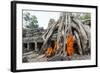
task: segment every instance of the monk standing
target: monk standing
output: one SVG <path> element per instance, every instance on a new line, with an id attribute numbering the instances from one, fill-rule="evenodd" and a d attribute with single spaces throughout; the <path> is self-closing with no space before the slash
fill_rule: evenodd
<path id="1" fill-rule="evenodd" d="M 74 38 L 72 34 L 69 34 L 66 40 L 67 46 L 66 50 L 68 58 L 69 59 L 71 59 L 74 53 L 74 47 L 73 49 L 74 42 Z"/>

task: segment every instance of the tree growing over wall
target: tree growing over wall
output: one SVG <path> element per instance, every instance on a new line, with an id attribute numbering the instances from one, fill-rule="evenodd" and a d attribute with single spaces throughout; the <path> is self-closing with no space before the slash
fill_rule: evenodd
<path id="1" fill-rule="evenodd" d="M 69 43 L 65 41 L 71 33 L 75 40 L 75 42 L 77 45 L 77 51 L 79 54 L 80 55 L 90 54 L 90 47 L 91 49 L 90 45 L 91 45 L 90 37 L 91 39 L 90 34 L 91 36 L 90 31 L 90 27 L 87 25 L 83 24 L 81 20 L 80 21 L 79 17 L 74 16 L 74 14 L 72 13 L 62 12 L 60 15 L 60 16 L 57 22 L 53 21 L 51 22 L 53 23 L 49 24 L 49 26 L 47 30 L 43 35 L 43 38 L 44 42 L 39 54 L 43 54 L 46 50 L 48 53 L 48 47 L 49 49 L 49 56 L 51 52 L 52 55 L 52 53 L 51 51 L 56 52 L 54 53 L 56 54 L 53 54 L 53 57 L 59 55 L 66 56 L 66 57 L 69 55 L 65 55 L 69 52 L 66 52 L 66 44 L 67 44 Z M 56 44 L 58 45 L 56 49 L 52 48 L 52 50 L 50 51 L 50 50 L 49 45 L 50 47 L 50 39 L 53 35 L 55 31 L 55 30 L 59 31 L 57 33 L 57 39 Z M 87 16 L 86 17 L 87 19 Z M 84 18 L 85 20 L 85 17 Z"/>

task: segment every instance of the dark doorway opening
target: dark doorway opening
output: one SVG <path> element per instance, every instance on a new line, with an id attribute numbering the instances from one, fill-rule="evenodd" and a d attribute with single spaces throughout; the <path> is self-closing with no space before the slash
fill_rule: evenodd
<path id="1" fill-rule="evenodd" d="M 55 45 L 55 41 L 53 40 L 51 40 L 51 46 L 53 49 Z"/>
<path id="2" fill-rule="evenodd" d="M 23 43 L 23 48 L 22 52 L 24 53 L 27 52 L 27 43 Z"/>
<path id="3" fill-rule="evenodd" d="M 43 43 L 44 42 L 39 42 L 38 41 L 37 46 L 38 51 L 40 51 L 42 47 Z"/>
<path id="4" fill-rule="evenodd" d="M 30 51 L 35 50 L 35 43 L 29 43 L 29 49 Z"/>
<path id="5" fill-rule="evenodd" d="M 23 43 L 23 48 L 27 48 L 27 43 Z"/>

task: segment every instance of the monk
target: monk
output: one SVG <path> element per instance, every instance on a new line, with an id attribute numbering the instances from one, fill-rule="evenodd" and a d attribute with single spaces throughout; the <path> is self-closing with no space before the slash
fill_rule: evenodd
<path id="1" fill-rule="evenodd" d="M 70 59 L 71 59 L 74 53 L 74 47 L 73 49 L 74 42 L 74 38 L 72 34 L 69 34 L 66 40 L 67 45 L 66 52 L 69 60 Z"/>
<path id="2" fill-rule="evenodd" d="M 45 54 L 46 54 L 47 57 L 50 57 L 51 56 L 53 51 L 52 47 L 48 47 L 48 48 Z"/>
<path id="3" fill-rule="evenodd" d="M 50 45 L 47 49 L 47 50 L 45 54 L 46 54 L 46 57 L 50 57 L 54 55 L 56 52 L 57 46 L 57 42 L 56 41 L 51 44 L 53 45 Z"/>

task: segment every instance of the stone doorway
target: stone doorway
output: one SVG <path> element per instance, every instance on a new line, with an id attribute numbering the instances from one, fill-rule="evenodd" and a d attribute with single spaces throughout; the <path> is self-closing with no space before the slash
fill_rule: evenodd
<path id="1" fill-rule="evenodd" d="M 43 43 L 44 42 L 37 42 L 37 47 L 38 51 L 40 51 L 42 47 Z"/>
<path id="2" fill-rule="evenodd" d="M 33 42 L 29 43 L 29 51 L 35 50 L 35 44 L 36 43 Z"/>

